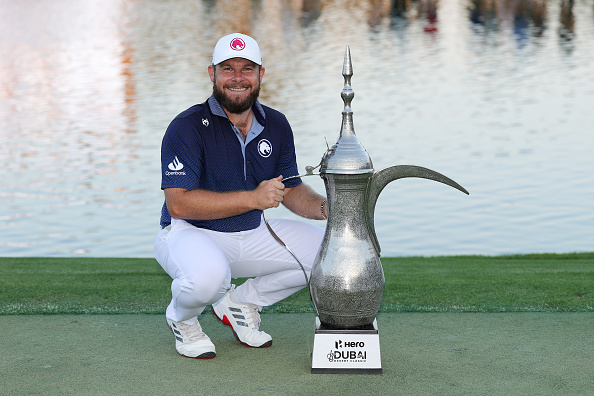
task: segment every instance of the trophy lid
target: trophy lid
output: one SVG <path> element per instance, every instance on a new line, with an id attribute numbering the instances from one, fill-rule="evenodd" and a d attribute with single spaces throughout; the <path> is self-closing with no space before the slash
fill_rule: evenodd
<path id="1" fill-rule="evenodd" d="M 351 102 L 354 97 L 354 92 L 351 86 L 351 79 L 353 72 L 349 46 L 346 47 L 342 74 L 345 82 L 341 94 L 344 104 L 344 108 L 342 112 L 342 124 L 339 137 L 335 144 L 329 149 L 322 160 L 320 168 L 320 173 L 344 174 L 352 174 L 373 173 L 374 171 L 370 156 L 360 142 L 355 134 L 353 123 L 353 112 L 351 108 Z"/>

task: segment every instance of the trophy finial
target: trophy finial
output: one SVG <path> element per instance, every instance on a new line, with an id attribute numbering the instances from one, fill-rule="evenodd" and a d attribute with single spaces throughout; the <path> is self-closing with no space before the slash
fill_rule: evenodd
<path id="1" fill-rule="evenodd" d="M 347 44 L 345 51 L 344 61 L 342 74 L 344 78 L 344 86 L 341 95 L 345 107 L 344 111 L 348 112 L 352 112 L 351 107 L 351 103 L 354 97 L 354 92 L 351 86 L 351 78 L 353 74 L 352 62 L 351 61 L 350 47 Z"/>
<path id="2" fill-rule="evenodd" d="M 355 134 L 353 122 L 353 112 L 351 107 L 351 103 L 354 97 L 354 92 L 351 86 L 351 79 L 353 72 L 351 57 L 350 48 L 347 44 L 345 52 L 342 74 L 344 78 L 344 86 L 341 93 L 341 96 L 344 103 L 344 108 L 342 112 L 342 123 L 339 137 L 336 143 L 327 151 L 322 160 L 320 167 L 320 173 L 349 174 L 373 173 L 374 171 L 370 156 L 361 144 Z"/>
<path id="3" fill-rule="evenodd" d="M 349 45 L 347 45 L 345 51 L 344 61 L 343 66 L 343 73 L 342 71 L 343 76 L 348 77 L 346 76 L 350 77 L 354 74 L 353 73 L 351 58 L 350 49 Z"/>

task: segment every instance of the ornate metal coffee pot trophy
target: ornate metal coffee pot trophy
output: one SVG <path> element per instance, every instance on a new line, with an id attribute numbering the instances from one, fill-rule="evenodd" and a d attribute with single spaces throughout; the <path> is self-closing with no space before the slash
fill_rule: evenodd
<path id="1" fill-rule="evenodd" d="M 343 66 L 344 87 L 341 94 L 344 104 L 342 115 L 342 126 L 338 140 L 324 155 L 320 164 L 320 175 L 325 183 L 329 214 L 324 238 L 313 265 L 310 282 L 310 292 L 317 314 L 316 334 L 312 364 L 312 373 L 327 373 L 364 372 L 381 373 L 381 365 L 376 318 L 383 296 L 385 280 L 379 256 L 380 248 L 374 225 L 374 212 L 378 196 L 387 184 L 400 178 L 415 177 L 430 179 L 449 185 L 467 194 L 466 190 L 454 181 L 439 173 L 422 167 L 405 165 L 392 166 L 375 173 L 370 156 L 355 135 L 351 105 L 354 95 L 351 83 L 353 73 L 349 46 L 347 46 Z"/>

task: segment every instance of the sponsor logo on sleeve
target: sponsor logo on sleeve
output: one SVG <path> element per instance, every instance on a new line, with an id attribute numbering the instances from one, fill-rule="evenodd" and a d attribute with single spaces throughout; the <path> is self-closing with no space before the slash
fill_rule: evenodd
<path id="1" fill-rule="evenodd" d="M 180 171 L 182 170 L 184 166 L 179 160 L 176 155 L 174 159 L 170 164 L 169 162 L 168 168 L 172 171 L 167 171 L 166 170 L 165 175 L 169 176 L 170 175 L 184 175 L 187 173 Z"/>

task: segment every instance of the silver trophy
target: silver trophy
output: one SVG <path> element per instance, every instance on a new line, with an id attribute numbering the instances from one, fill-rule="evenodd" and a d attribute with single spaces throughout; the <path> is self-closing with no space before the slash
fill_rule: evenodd
<path id="1" fill-rule="evenodd" d="M 353 72 L 349 46 L 346 46 L 343 68 L 344 86 L 341 94 L 344 104 L 340 134 L 335 144 L 324 154 L 320 166 L 320 175 L 324 180 L 328 203 L 329 214 L 324 238 L 313 265 L 310 282 L 310 293 L 317 313 L 316 336 L 334 334 L 333 338 L 323 342 L 325 349 L 317 354 L 324 363 L 316 367 L 316 339 L 314 345 L 312 372 L 349 372 L 358 368 L 366 369 L 367 364 L 349 365 L 349 361 L 367 363 L 367 351 L 357 348 L 365 341 L 356 341 L 366 334 L 377 334 L 376 318 L 383 296 L 385 281 L 380 257 L 380 248 L 374 225 L 374 212 L 378 196 L 388 183 L 401 178 L 415 177 L 433 180 L 446 184 L 468 194 L 464 188 L 444 175 L 422 167 L 406 165 L 392 166 L 375 173 L 370 156 L 355 135 L 351 105 L 354 95 L 351 83 Z M 344 339 L 348 339 L 347 335 L 355 337 L 353 341 L 347 341 L 354 349 L 341 350 Z M 377 373 L 377 361 L 370 370 Z M 379 339 L 377 345 L 377 355 L 379 358 Z"/>

